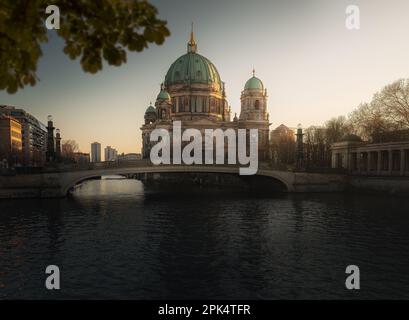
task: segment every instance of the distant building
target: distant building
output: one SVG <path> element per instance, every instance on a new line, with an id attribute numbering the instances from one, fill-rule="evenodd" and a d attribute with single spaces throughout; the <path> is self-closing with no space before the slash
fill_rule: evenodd
<path id="1" fill-rule="evenodd" d="M 111 146 L 107 146 L 104 151 L 105 151 L 105 161 L 116 161 L 118 157 L 118 153 L 116 149 L 112 148 Z"/>
<path id="2" fill-rule="evenodd" d="M 95 142 L 91 144 L 91 162 L 101 162 L 101 144 L 97 142 Z"/>
<path id="3" fill-rule="evenodd" d="M 81 164 L 85 164 L 90 163 L 90 155 L 89 153 L 75 152 L 73 155 L 73 159 L 75 163 Z"/>
<path id="4" fill-rule="evenodd" d="M 22 161 L 24 166 L 41 166 L 45 163 L 47 146 L 47 129 L 45 125 L 23 109 L 17 107 L 4 105 L 0 105 L 0 115 L 5 115 L 10 116 L 17 120 L 21 124 L 22 144 L 23 157 Z"/>
<path id="5" fill-rule="evenodd" d="M 270 144 L 279 142 L 280 141 L 284 138 L 284 139 L 288 139 L 294 142 L 295 142 L 295 137 L 297 132 L 297 128 L 292 127 L 288 127 L 283 124 L 282 124 L 270 132 Z"/>
<path id="6" fill-rule="evenodd" d="M 127 153 L 129 154 L 124 154 L 118 155 L 117 160 L 122 162 L 125 161 L 133 161 L 142 159 L 142 155 L 139 153 Z"/>
<path id="7" fill-rule="evenodd" d="M 10 116 L 2 115 L 0 118 L 0 160 L 3 165 L 11 166 L 22 165 L 23 156 L 22 147 L 22 126 L 17 120 Z"/>
<path id="8" fill-rule="evenodd" d="M 270 157 L 272 164 L 278 167 L 282 167 L 283 169 L 290 165 L 294 165 L 296 161 L 296 135 L 297 129 L 288 127 L 282 124 L 280 126 L 270 132 L 269 146 L 270 148 Z"/>

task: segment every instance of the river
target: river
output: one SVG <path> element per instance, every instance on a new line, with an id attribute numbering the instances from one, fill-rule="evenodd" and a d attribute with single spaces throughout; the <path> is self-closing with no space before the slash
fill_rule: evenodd
<path id="1" fill-rule="evenodd" d="M 228 192 L 222 189 L 200 189 L 149 190 L 138 180 L 96 180 L 86 182 L 69 197 L 61 199 L 0 200 L 0 298 L 39 299 L 86 298 L 111 299 L 336 299 L 409 298 L 409 199 L 384 196 L 345 194 L 299 194 L 251 195 L 241 192 Z M 45 270 L 48 265 L 58 265 L 61 276 L 61 290 L 47 290 L 44 284 L 46 277 Z M 360 290 L 346 290 L 345 285 L 347 265 L 357 265 L 360 270 Z"/>

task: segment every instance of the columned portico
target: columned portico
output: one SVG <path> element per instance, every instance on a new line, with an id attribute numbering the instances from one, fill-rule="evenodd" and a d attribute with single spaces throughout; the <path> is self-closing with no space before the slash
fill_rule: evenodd
<path id="1" fill-rule="evenodd" d="M 345 141 L 332 144 L 332 168 L 345 169 L 352 174 L 367 175 L 396 176 L 409 176 L 409 141 L 384 143 L 367 143 L 356 141 Z M 340 162 L 339 159 L 351 159 L 348 161 Z"/>

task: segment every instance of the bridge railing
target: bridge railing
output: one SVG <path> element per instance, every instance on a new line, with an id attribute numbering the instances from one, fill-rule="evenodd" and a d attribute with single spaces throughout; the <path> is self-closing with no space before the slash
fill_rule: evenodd
<path id="1" fill-rule="evenodd" d="M 7 170 L 7 172 L 0 172 L 1 175 L 29 174 L 65 172 L 82 171 L 91 170 L 112 169 L 119 168 L 142 167 L 152 167 L 156 166 L 148 159 L 140 159 L 142 160 L 112 161 L 100 162 L 96 163 L 70 164 L 57 163 L 49 164 L 45 167 L 41 168 L 16 168 L 12 170 Z M 338 170 L 323 168 L 307 168 L 299 170 L 290 167 L 284 168 L 278 168 L 269 162 L 258 162 L 258 170 L 266 170 L 281 171 L 296 172 L 319 173 L 345 173 Z M 193 164 L 192 167 L 197 166 L 226 167 L 236 168 L 247 167 L 239 164 L 234 165 L 218 164 L 211 165 L 207 164 Z M 178 166 L 178 165 L 171 164 L 169 165 L 159 165 L 162 166 Z M 186 167 L 190 165 L 181 164 L 180 166 Z"/>
<path id="2" fill-rule="evenodd" d="M 159 166 L 154 164 L 148 159 L 141 159 L 143 160 L 114 161 L 100 162 L 96 163 L 76 164 L 54 164 L 43 168 L 42 173 L 63 172 L 82 171 L 87 170 L 91 170 L 112 169 L 119 168 L 142 167 L 150 167 Z M 223 167 L 230 167 L 235 168 L 246 167 L 238 164 L 233 165 L 223 164 L 196 164 L 190 165 L 180 164 L 179 166 L 184 166 L 184 167 L 191 166 L 200 166 Z M 270 165 L 264 162 L 260 162 L 258 166 L 259 169 L 272 169 Z M 171 164 L 169 165 L 158 165 L 161 166 L 177 166 L 179 165 Z"/>

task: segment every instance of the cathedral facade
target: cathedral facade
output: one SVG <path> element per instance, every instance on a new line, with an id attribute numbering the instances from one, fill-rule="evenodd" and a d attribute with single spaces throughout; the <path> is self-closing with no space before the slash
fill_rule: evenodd
<path id="1" fill-rule="evenodd" d="M 187 53 L 178 58 L 170 67 L 162 84 L 154 106 L 151 104 L 146 110 L 144 117 L 145 121 L 141 128 L 142 134 L 142 158 L 150 158 L 150 150 L 157 142 L 150 142 L 150 134 L 154 129 L 161 128 L 165 129 L 172 134 L 173 121 L 181 121 L 182 132 L 186 129 L 197 129 L 201 132 L 203 137 L 205 129 L 235 129 L 237 134 L 237 129 L 258 129 L 258 138 L 259 160 L 267 159 L 269 152 L 269 115 L 267 109 L 267 92 L 261 80 L 256 77 L 253 69 L 253 76 L 247 81 L 241 94 L 241 111 L 239 117 L 235 116 L 231 120 L 231 109 L 226 98 L 225 85 L 213 63 L 205 57 L 197 53 L 197 45 L 192 30 L 187 47 Z"/>

